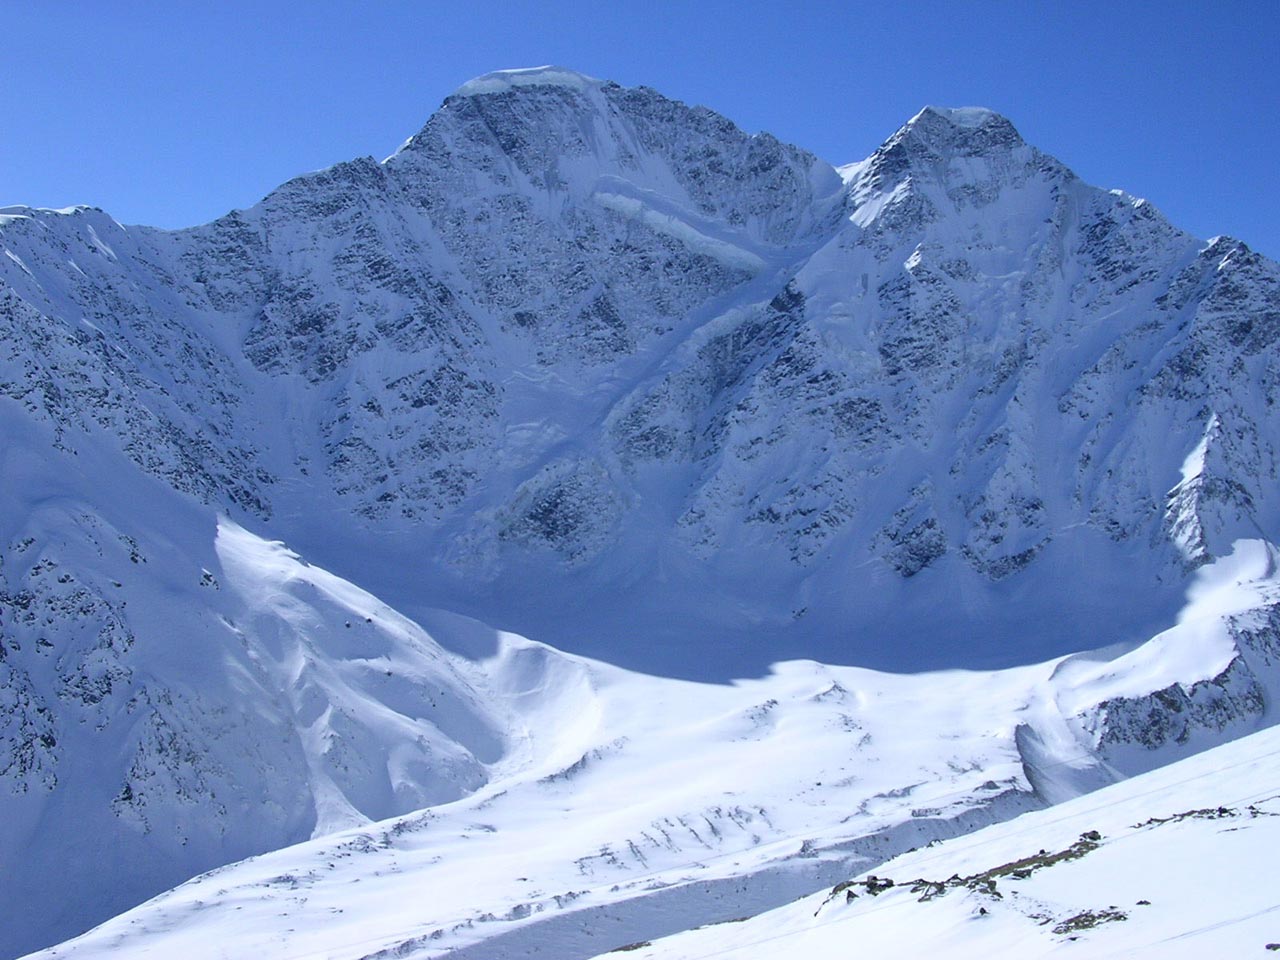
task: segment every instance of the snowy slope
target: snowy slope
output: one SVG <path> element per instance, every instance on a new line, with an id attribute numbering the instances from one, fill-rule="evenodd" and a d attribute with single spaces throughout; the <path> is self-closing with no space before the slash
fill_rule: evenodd
<path id="1" fill-rule="evenodd" d="M 516 843 L 558 822 L 581 842 L 539 859 L 547 897 L 577 889 L 572 861 L 617 855 L 623 880 L 586 880 L 593 905 L 632 901 L 630 840 L 662 883 L 677 886 L 709 848 L 733 850 L 716 882 L 757 875 L 760 909 L 851 868 L 841 844 L 870 835 L 910 840 L 911 810 L 938 810 L 952 833 L 1137 772 L 1268 723 L 1276 628 L 1271 565 L 1278 524 L 1276 403 L 1280 268 L 1229 238 L 1204 243 L 1170 226 L 1148 202 L 1087 186 L 989 110 L 925 108 L 865 161 L 836 169 L 763 133 L 751 137 L 714 112 L 554 67 L 492 74 L 461 87 L 392 158 L 356 160 L 291 180 L 254 207 L 186 231 L 124 226 L 94 208 L 0 210 L 0 855 L 5 868 L 0 953 L 15 954 L 70 936 L 205 869 L 421 809 L 465 812 L 508 789 L 502 830 Z M 528 903 L 498 854 L 474 860 L 497 917 Z M 655 824 L 706 815 L 726 837 L 644 851 Z M 629 813 L 585 772 L 598 760 L 658 805 Z M 867 779 L 852 805 L 889 796 L 883 819 L 840 826 L 851 809 L 839 782 Z M 836 680 L 922 720 L 906 727 L 844 694 L 814 701 Z M 690 777 L 767 741 L 777 776 L 736 768 Z M 537 780 L 592 754 L 559 803 Z M 841 731 L 845 713 L 882 747 L 864 757 Z M 488 849 L 460 818 L 443 833 L 465 848 Z M 444 930 L 476 918 L 456 902 L 434 921 Z M 795 768 L 798 736 L 828 745 Z M 937 698 L 972 683 L 975 707 Z M 1213 577 L 1252 583 L 1236 600 Z M 808 840 L 831 854 L 786 858 Z M 675 744 L 702 744 L 683 768 Z"/>
<path id="2" fill-rule="evenodd" d="M 1059 806 L 900 856 L 865 874 L 783 908 L 741 922 L 714 926 L 606 955 L 644 959 L 781 958 L 839 955 L 856 943 L 859 951 L 887 960 L 937 955 L 959 958 L 1078 956 L 1186 958 L 1263 956 L 1278 947 L 1274 854 L 1280 839 L 1280 734 L 1273 728 Z"/>
<path id="3" fill-rule="evenodd" d="M 542 950 L 560 958 L 584 957 L 625 944 L 769 909 L 917 846 L 1075 796 L 1187 750 L 1203 749 L 1271 722 L 1262 705 L 1280 692 L 1280 637 L 1268 623 L 1280 598 L 1273 549 L 1242 541 L 1231 558 L 1204 569 L 1178 626 L 1126 654 L 1078 657 L 1003 671 L 899 675 L 806 662 L 779 663 L 768 677 L 714 686 L 636 674 L 504 634 L 495 653 L 475 665 L 493 707 L 503 704 L 523 738 L 475 794 L 400 818 L 352 829 L 211 872 L 41 956 L 340 957 L 392 956 L 523 957 Z M 267 574 L 282 563 L 279 549 L 230 530 L 235 549 Z M 337 596 L 352 590 L 315 573 Z M 1190 708 L 1160 706 L 1173 697 L 1189 698 Z M 1197 709 L 1215 721 L 1187 724 Z"/>
<path id="4" fill-rule="evenodd" d="M 92 924 L 204 869 L 324 833 L 464 796 L 483 784 L 507 752 L 511 721 L 501 700 L 478 686 L 474 669 L 381 602 L 233 525 L 173 504 L 156 490 L 144 506 L 165 532 L 161 537 L 118 503 L 52 494 L 51 483 L 40 503 L 29 503 L 7 559 L 0 661 L 0 810 L 5 909 L 0 940 L 11 953 Z M 115 882 L 101 883 L 105 863 Z"/>

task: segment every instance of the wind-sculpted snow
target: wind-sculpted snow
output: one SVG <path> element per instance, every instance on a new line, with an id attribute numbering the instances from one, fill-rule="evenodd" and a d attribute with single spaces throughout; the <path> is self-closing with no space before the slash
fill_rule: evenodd
<path id="1" fill-rule="evenodd" d="M 598 951 L 596 956 L 665 960 L 707 958 L 783 960 L 802 955 L 842 955 L 855 943 L 860 953 L 889 960 L 943 955 L 956 958 L 1030 958 L 1067 955 L 1138 958 L 1248 957 L 1276 950 L 1274 894 L 1268 881 L 1280 828 L 1280 782 L 1275 778 L 1280 732 L 1272 729 L 1055 808 L 909 853 L 769 913 L 661 939 L 633 941 L 622 951 Z"/>
<path id="2" fill-rule="evenodd" d="M 748 135 L 712 111 L 553 67 L 486 75 L 458 90 L 392 158 L 355 160 L 290 180 L 256 206 L 184 231 L 123 226 L 95 208 L 0 210 L 0 595 L 0 851 L 22 877 L 0 938 L 22 950 L 68 934 L 204 869 L 367 821 L 494 798 L 510 776 L 514 800 L 592 780 L 592 770 L 646 756 L 655 725 L 571 736 L 575 717 L 603 709 L 589 681 L 605 668 L 502 637 L 499 627 L 646 675 L 697 679 L 709 705 L 780 661 L 813 660 L 895 671 L 1028 669 L 1094 648 L 1131 683 L 999 695 L 998 745 L 955 760 L 977 784 L 949 780 L 937 740 L 897 744 L 913 765 L 874 782 L 898 819 L 839 830 L 825 814 L 780 823 L 830 770 L 784 768 L 769 786 L 681 794 L 548 859 L 589 865 L 600 911 L 609 871 L 643 868 L 678 887 L 695 848 L 861 838 L 917 835 L 897 801 L 937 780 L 959 792 L 910 804 L 939 832 L 1073 794 L 1270 722 L 1277 599 L 1260 586 L 1243 606 L 1208 613 L 1204 631 L 1177 620 L 1202 573 L 1245 555 L 1262 583 L 1280 520 L 1275 404 L 1280 386 L 1280 268 L 1233 239 L 1198 240 L 1171 226 L 1149 202 L 1087 186 L 990 110 L 925 108 L 866 160 L 837 169 L 766 134 Z M 762 678 L 751 702 L 726 705 L 707 757 L 783 736 L 788 699 Z M 816 879 L 769 853 L 727 869 L 689 902 L 703 916 L 733 877 L 751 875 L 756 906 Z M 601 795 L 546 814 L 564 828 L 618 798 Z M 502 891 L 500 916 L 551 903 Z M 988 772 L 1016 755 L 1026 781 Z M 559 768 L 538 767 L 543 748 L 565 753 Z M 527 687 L 508 674 L 506 657 L 532 672 Z M 105 891 L 96 879 L 103 862 L 122 879 Z M 495 860 L 476 870 L 487 885 L 504 875 Z M 483 922 L 460 907 L 441 926 Z M 568 879 L 547 896 L 578 900 Z M 635 773 L 634 796 L 658 782 Z"/>
<path id="3" fill-rule="evenodd" d="M 777 664 L 770 675 L 725 686 L 633 674 L 505 634 L 463 681 L 448 674 L 437 647 L 418 646 L 416 663 L 438 665 L 420 684 L 431 693 L 435 729 L 485 757 L 485 717 L 506 719 L 505 750 L 473 792 L 408 815 L 357 827 L 198 877 L 41 957 L 254 955 L 263 957 L 524 956 L 539 948 L 569 960 L 712 922 L 741 919 L 873 867 L 898 854 L 1095 789 L 1190 751 L 1212 747 L 1266 723 L 1264 703 L 1280 693 L 1274 548 L 1242 540 L 1230 558 L 1202 568 L 1178 626 L 1128 652 L 1098 652 L 1010 670 L 900 675 L 800 661 Z M 302 584 L 394 627 L 395 616 L 358 590 L 235 528 L 218 532 L 224 575 L 236 581 L 239 563 L 253 564 L 255 609 L 293 622 Z M 344 775 L 377 751 L 325 720 L 328 749 L 309 753 L 316 779 L 361 804 Z M 344 633 L 317 641 L 344 675 L 360 677 L 366 660 L 341 661 Z M 451 768 L 447 741 L 428 737 L 437 776 Z M 351 693 L 328 682 L 323 691 L 331 713 L 351 703 Z M 390 656 L 403 677 L 415 669 L 404 648 Z M 296 680 L 288 694 L 296 703 L 311 697 Z M 486 710 L 458 694 L 484 690 Z M 300 580 L 281 595 L 280 575 Z M 1233 695 L 1246 685 L 1258 692 L 1255 699 Z"/>

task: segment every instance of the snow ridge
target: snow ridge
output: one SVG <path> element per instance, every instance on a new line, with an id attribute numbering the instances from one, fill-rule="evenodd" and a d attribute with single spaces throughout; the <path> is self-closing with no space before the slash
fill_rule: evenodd
<path id="1" fill-rule="evenodd" d="M 465 97 L 496 93 L 504 93 L 516 88 L 534 86 L 552 86 L 581 91 L 590 86 L 599 86 L 601 81 L 562 67 L 546 65 L 538 67 L 495 71 L 473 79 L 459 87 L 452 96 Z"/>

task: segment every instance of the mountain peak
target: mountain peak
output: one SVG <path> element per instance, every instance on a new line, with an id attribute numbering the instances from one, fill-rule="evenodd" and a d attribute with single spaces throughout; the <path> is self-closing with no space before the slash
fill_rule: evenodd
<path id="1" fill-rule="evenodd" d="M 579 91 L 600 85 L 603 81 L 569 69 L 552 65 L 502 70 L 484 74 L 463 84 L 452 96 L 465 97 L 508 92 L 514 88 L 536 86 L 555 86 Z"/>
<path id="2" fill-rule="evenodd" d="M 967 107 L 949 108 L 930 105 L 925 107 L 909 120 L 899 133 L 913 136 L 939 152 L 964 154 L 984 152 L 994 146 L 1018 146 L 1023 142 L 1012 123 L 1000 114 L 984 107 Z"/>
<path id="3" fill-rule="evenodd" d="M 908 122 L 912 124 L 925 120 L 935 120 L 940 119 L 958 128 L 972 129 L 980 127 L 993 120 L 1005 120 L 1000 115 L 985 107 L 961 107 L 951 108 L 932 105 L 927 105 Z"/>
<path id="4" fill-rule="evenodd" d="M 990 109 L 979 107 L 949 108 L 929 105 L 923 108 L 900 128 L 864 163 L 850 167 L 846 175 L 851 177 L 855 172 L 870 183 L 894 183 L 911 172 L 918 176 L 925 171 L 954 158 L 973 158 L 1016 150 L 1027 146 L 1010 121 Z"/>

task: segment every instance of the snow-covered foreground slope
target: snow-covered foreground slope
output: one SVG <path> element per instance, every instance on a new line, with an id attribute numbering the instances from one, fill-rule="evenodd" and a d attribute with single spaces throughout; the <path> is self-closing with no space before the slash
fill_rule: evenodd
<path id="1" fill-rule="evenodd" d="M 1272 728 L 1068 803 L 897 857 L 868 873 L 764 915 L 689 932 L 607 955 L 638 960 L 765 960 L 857 954 L 892 960 L 940 956 L 962 959 L 1058 957 L 1151 958 L 1261 957 L 1280 948 L 1280 903 L 1276 893 L 1276 852 L 1280 847 L 1280 731 Z"/>
<path id="2" fill-rule="evenodd" d="M 1280 640 L 1273 621 L 1280 594 L 1272 548 L 1243 540 L 1231 557 L 1202 570 L 1178 625 L 1130 652 L 1090 655 L 997 672 L 951 671 L 904 676 L 800 661 L 778 664 L 769 676 L 717 686 L 643 675 L 565 654 L 511 635 L 499 636 L 496 654 L 476 662 L 471 688 L 484 691 L 488 717 L 505 717 L 505 753 L 475 793 L 413 814 L 343 831 L 201 876 L 42 956 L 339 957 L 393 956 L 524 957 L 541 950 L 564 960 L 768 909 L 908 850 L 1080 794 L 1165 760 L 1245 733 L 1270 720 L 1263 705 L 1280 691 Z M 367 596 L 234 528 L 219 533 L 225 564 L 251 563 L 263 591 L 280 602 L 280 579 L 346 599 L 351 610 L 377 612 Z M 322 758 L 329 764 L 356 759 L 336 740 Z M 453 720 L 474 738 L 476 719 Z M 462 625 L 441 615 L 445 632 Z"/>

